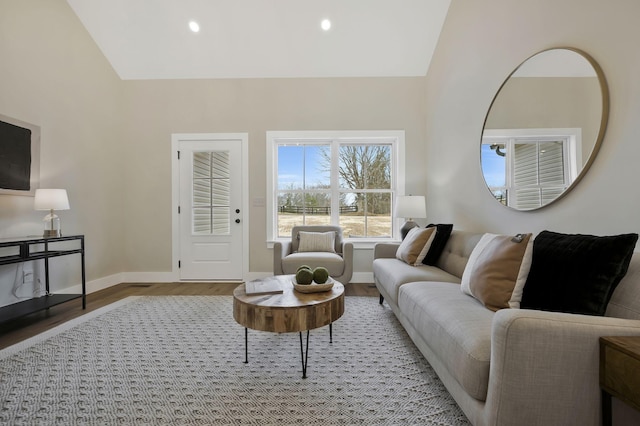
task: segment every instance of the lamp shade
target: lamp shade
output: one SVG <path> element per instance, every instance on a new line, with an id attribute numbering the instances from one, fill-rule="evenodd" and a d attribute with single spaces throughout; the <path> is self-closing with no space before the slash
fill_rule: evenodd
<path id="1" fill-rule="evenodd" d="M 35 195 L 34 206 L 34 210 L 69 210 L 70 207 L 66 189 L 36 189 Z"/>
<path id="2" fill-rule="evenodd" d="M 394 211 L 395 217 L 406 218 L 426 218 L 426 211 L 425 196 L 414 196 L 410 195 L 408 196 L 400 196 L 396 197 L 395 212 Z"/>

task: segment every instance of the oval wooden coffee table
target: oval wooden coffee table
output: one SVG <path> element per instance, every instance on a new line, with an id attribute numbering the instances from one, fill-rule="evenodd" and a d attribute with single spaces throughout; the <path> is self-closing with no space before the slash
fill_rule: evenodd
<path id="1" fill-rule="evenodd" d="M 309 330 L 330 325 L 330 341 L 332 341 L 332 323 L 340 318 L 344 312 L 344 287 L 342 283 L 335 281 L 331 290 L 317 293 L 302 293 L 294 290 L 292 280 L 294 275 L 282 275 L 268 278 L 264 280 L 277 280 L 283 289 L 283 293 L 267 294 L 246 294 L 246 287 L 243 283 L 234 290 L 234 298 L 233 313 L 235 321 L 245 327 L 245 363 L 248 363 L 248 328 L 256 330 L 279 333 L 298 332 L 300 337 L 300 341 L 303 377 L 306 378 L 309 341 Z M 307 331 L 306 342 L 306 349 L 303 348 L 302 331 Z"/>

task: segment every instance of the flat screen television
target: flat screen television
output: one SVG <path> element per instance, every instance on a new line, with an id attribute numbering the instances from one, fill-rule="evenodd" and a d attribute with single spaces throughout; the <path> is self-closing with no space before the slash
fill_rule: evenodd
<path id="1" fill-rule="evenodd" d="M 0 114 L 0 194 L 27 195 L 34 195 L 39 179 L 39 154 L 40 130 L 38 126 L 23 122 Z"/>

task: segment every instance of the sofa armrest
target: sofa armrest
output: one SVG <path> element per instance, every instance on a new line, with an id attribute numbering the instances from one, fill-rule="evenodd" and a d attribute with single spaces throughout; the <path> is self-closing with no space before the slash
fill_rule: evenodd
<path id="1" fill-rule="evenodd" d="M 517 309 L 503 309 L 495 314 L 492 327 L 490 377 L 487 399 L 486 424 L 526 424 L 535 418 L 537 424 L 566 424 L 597 425 L 600 421 L 599 351 L 599 336 L 640 335 L 640 321 L 614 318 Z"/>
<path id="2" fill-rule="evenodd" d="M 397 250 L 401 243 L 389 243 L 385 242 L 383 243 L 376 243 L 374 247 L 374 259 L 383 258 L 395 258 Z"/>
<path id="3" fill-rule="evenodd" d="M 273 250 L 273 261 L 274 275 L 282 275 L 284 274 L 282 266 L 282 259 L 291 253 L 291 249 L 292 245 L 291 241 L 278 241 L 274 243 Z"/>
<path id="4" fill-rule="evenodd" d="M 343 243 L 342 250 L 342 254 L 344 262 L 344 268 L 342 276 L 338 277 L 338 281 L 342 282 L 343 284 L 347 284 L 351 280 L 353 273 L 353 257 L 354 247 L 352 242 Z"/>

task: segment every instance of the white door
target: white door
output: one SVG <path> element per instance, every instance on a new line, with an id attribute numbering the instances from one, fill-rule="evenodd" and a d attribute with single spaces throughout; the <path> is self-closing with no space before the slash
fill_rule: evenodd
<path id="1" fill-rule="evenodd" d="M 178 144 L 179 148 L 179 220 L 179 276 L 181 280 L 224 280 L 237 281 L 242 280 L 243 264 L 243 234 L 244 230 L 242 197 L 242 141 L 231 139 L 215 139 L 212 134 L 212 140 L 180 140 Z"/>

